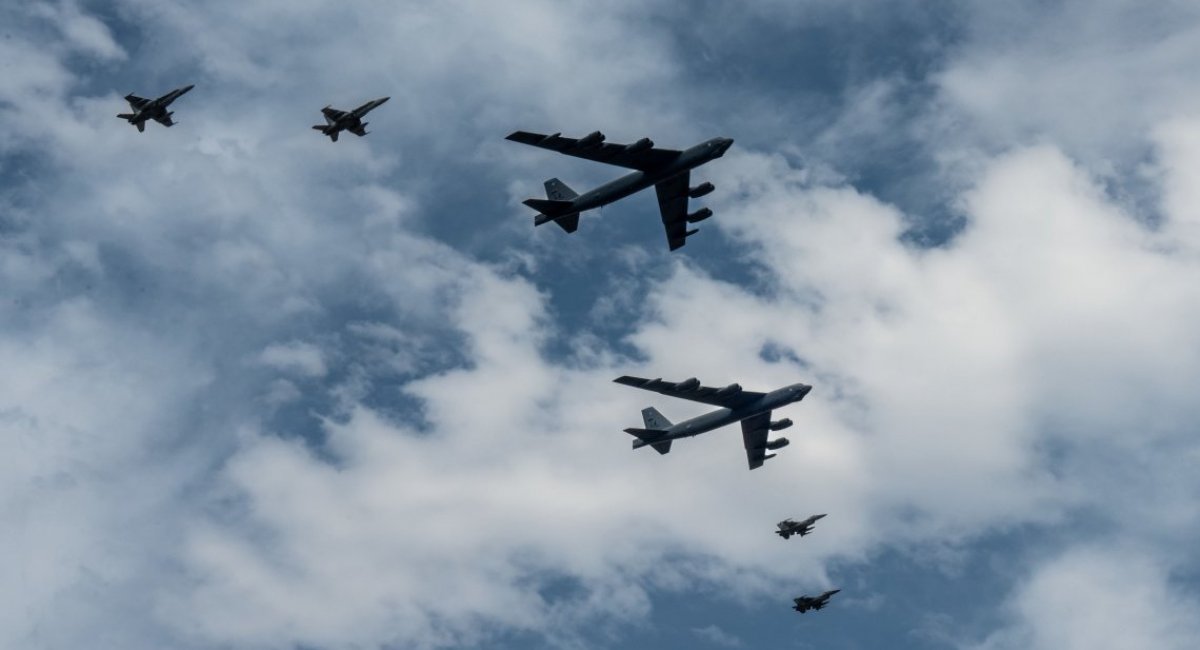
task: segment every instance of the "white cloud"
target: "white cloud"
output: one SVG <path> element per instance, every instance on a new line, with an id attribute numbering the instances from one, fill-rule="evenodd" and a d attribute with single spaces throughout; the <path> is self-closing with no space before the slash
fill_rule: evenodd
<path id="1" fill-rule="evenodd" d="M 320 348 L 314 345 L 297 341 L 293 341 L 285 344 L 272 344 L 268 346 L 259 354 L 258 359 L 260 363 L 283 371 L 293 371 L 302 376 L 312 378 L 318 378 L 326 375 L 327 369 L 323 354 Z"/>
<path id="2" fill-rule="evenodd" d="M 1200 375 L 1197 243 L 1192 183 L 1199 166 L 1193 118 L 1173 90 L 1154 95 L 1177 109 L 1138 116 L 1157 153 L 1147 173 L 1161 184 L 1162 223 L 1131 213 L 1103 191 L 1094 164 L 1072 154 L 1083 131 L 1054 111 L 1031 117 L 1050 143 L 975 157 L 960 204 L 969 226 L 945 248 L 924 251 L 901 243 L 905 214 L 871 196 L 837 184 L 823 185 L 775 155 L 740 151 L 715 164 L 717 227 L 761 273 L 754 288 L 714 280 L 707 261 L 680 255 L 669 277 L 628 279 L 651 287 L 644 301 L 619 281 L 645 267 L 642 251 L 621 250 L 613 291 L 592 307 L 597 318 L 631 317 L 627 340 L 643 358 L 633 364 L 589 331 L 562 332 L 523 239 L 502 225 L 513 205 L 480 205 L 474 225 L 493 246 L 511 246 L 512 269 L 485 265 L 422 233 L 442 213 L 432 177 L 452 158 L 499 171 L 498 187 L 521 187 L 531 156 L 498 140 L 513 126 L 585 131 L 599 124 L 684 138 L 687 111 L 670 42 L 645 24 L 639 6 L 535 1 L 516 6 L 414 3 L 351 8 L 314 3 L 204 7 L 128 1 L 117 12 L 156 37 L 163 50 L 128 63 L 163 90 L 202 69 L 197 90 L 179 101 L 180 127 L 136 133 L 111 117 L 124 107 L 116 92 L 84 98 L 67 52 L 86 51 L 113 63 L 123 52 L 71 4 L 45 11 L 64 20 L 57 46 L 0 41 L 19 69 L 0 78 L 4 151 L 37 156 L 49 180 L 21 186 L 0 244 L 1 316 L 0 425 L 16 451 L 3 456 L 4 573 L 0 589 L 0 645 L 18 647 L 445 647 L 486 641 L 498 632 L 529 632 L 566 645 L 591 624 L 648 622 L 652 592 L 706 590 L 743 602 L 788 598 L 797 584 L 823 586 L 828 561 L 866 559 L 885 545 L 962 544 L 1008 526 L 1055 523 L 1089 511 L 1151 554 L 1130 579 L 1164 619 L 1130 613 L 1127 639 L 1159 639 L 1193 603 L 1166 580 L 1197 534 L 1193 392 Z M 681 443 L 666 457 L 630 450 L 624 433 L 647 403 L 679 420 L 701 409 L 610 384 L 627 372 L 764 388 L 805 379 L 817 386 L 806 402 L 778 415 L 796 420 L 792 445 L 761 470 L 746 472 L 735 428 Z M 365 91 L 394 95 L 375 119 L 392 127 L 333 146 L 303 129 L 320 105 L 364 98 Z M 1016 592 L 1052 610 L 1063 606 L 1061 585 L 1111 586 L 1107 552 L 1064 555 Z M 947 67 L 944 91 L 1003 141 L 1023 127 L 974 98 L 967 71 L 1022 69 L 967 54 Z M 1052 628 L 1019 609 L 1014 630 L 988 640 L 1072 644 L 1090 637 L 1074 627 Z M 829 511 L 801 555 L 768 533 L 774 520 Z M 273 415 L 306 400 L 333 402 L 312 440 Z M 886 114 L 890 86 L 863 91 L 859 116 Z M 366 396 L 400 392 L 420 413 L 396 415 Z M 574 347 L 568 360 L 548 358 L 546 347 L 564 338 Z M 1037 94 L 1003 74 L 1021 107 Z M 1177 65 L 1166 56 L 1139 60 L 1137 72 Z M 764 360 L 764 345 L 792 354 Z"/>
<path id="3" fill-rule="evenodd" d="M 1003 650 L 1009 648 L 1060 650 L 1151 648 L 1167 650 L 1193 648 L 1200 637 L 1200 605 L 1195 598 L 1172 585 L 1169 570 L 1142 549 L 1123 547 L 1084 547 L 1074 549 L 1039 566 L 1011 597 L 1006 611 L 1014 620 L 1010 626 L 991 635 L 980 644 L 970 646 L 982 650 Z"/>

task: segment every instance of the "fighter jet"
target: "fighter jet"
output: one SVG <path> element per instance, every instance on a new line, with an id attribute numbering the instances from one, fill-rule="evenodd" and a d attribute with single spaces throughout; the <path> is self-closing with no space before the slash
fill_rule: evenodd
<path id="1" fill-rule="evenodd" d="M 131 94 L 124 96 L 135 112 L 118 114 L 117 117 L 124 119 L 136 126 L 139 132 L 144 132 L 146 121 L 151 119 L 169 128 L 175 124 L 170 118 L 174 113 L 166 110 L 171 103 L 194 87 L 194 84 L 173 90 L 165 95 L 153 100 L 147 99 Z"/>
<path id="2" fill-rule="evenodd" d="M 778 530 L 774 532 L 786 540 L 793 534 L 797 534 L 803 536 L 810 533 L 816 521 L 828 515 L 820 514 L 811 516 L 801 522 L 797 522 L 789 518 L 777 524 Z"/>
<path id="3" fill-rule="evenodd" d="M 343 111 L 327 106 L 321 109 L 326 121 L 325 125 L 315 125 L 311 128 L 317 130 L 330 137 L 333 142 L 337 142 L 339 133 L 344 130 L 361 137 L 368 133 L 365 129 L 368 123 L 362 121 L 363 117 L 372 110 L 388 101 L 391 97 L 384 97 L 379 99 L 372 100 L 350 111 Z"/>
<path id="4" fill-rule="evenodd" d="M 645 428 L 628 428 L 624 431 L 637 437 L 632 446 L 634 450 L 648 445 L 661 454 L 668 454 L 673 440 L 699 435 L 740 420 L 749 469 L 754 470 L 776 454 L 766 454 L 790 444 L 786 437 L 768 441 L 768 431 L 781 431 L 794 423 L 789 419 L 771 421 L 771 410 L 802 400 L 811 390 L 811 386 L 799 382 L 768 393 L 746 391 L 737 383 L 720 388 L 701 386 L 698 379 L 692 378 L 677 383 L 622 375 L 615 382 L 671 396 L 721 407 L 717 410 L 674 425 L 653 407 L 642 409 Z"/>
<path id="5" fill-rule="evenodd" d="M 577 230 L 580 212 L 604 206 L 651 186 L 656 189 L 661 216 L 670 249 L 674 251 L 685 245 L 687 238 L 699 231 L 687 227 L 712 216 L 712 210 L 707 207 L 688 213 L 688 200 L 702 197 L 715 189 L 710 181 L 694 187 L 690 186 L 690 170 L 724 155 L 733 143 L 733 139 L 721 137 L 711 139 L 683 151 L 659 148 L 647 137 L 626 145 L 605 143 L 605 136 L 598 130 L 580 139 L 564 138 L 560 134 L 546 135 L 522 131 L 517 131 L 507 136 L 509 140 L 556 151 L 568 155 L 636 170 L 632 173 L 580 195 L 557 178 L 544 182 L 547 199 L 527 199 L 524 204 L 540 212 L 534 219 L 535 226 L 553 221 L 570 234 Z"/>
<path id="6" fill-rule="evenodd" d="M 801 596 L 794 599 L 794 610 L 801 613 L 805 613 L 810 610 L 819 610 L 826 606 L 830 597 L 840 591 L 840 589 L 836 589 L 825 592 L 818 596 Z"/>

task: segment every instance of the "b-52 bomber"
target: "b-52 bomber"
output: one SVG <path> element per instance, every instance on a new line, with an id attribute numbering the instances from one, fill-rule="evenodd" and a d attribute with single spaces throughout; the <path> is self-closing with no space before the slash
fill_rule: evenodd
<path id="1" fill-rule="evenodd" d="M 579 139 L 516 130 L 505 139 L 590 160 L 632 169 L 634 172 L 580 195 L 557 178 L 545 181 L 546 199 L 527 199 L 524 204 L 540 212 L 534 219 L 535 226 L 553 221 L 570 234 L 577 230 L 580 212 L 604 206 L 651 186 L 655 186 L 662 220 L 670 249 L 674 251 L 685 245 L 687 238 L 699 231 L 687 227 L 710 217 L 713 211 L 707 207 L 688 213 L 688 200 L 702 197 L 715 189 L 711 181 L 690 187 L 690 173 L 692 169 L 724 155 L 733 143 L 733 139 L 721 137 L 711 139 L 683 151 L 659 148 L 648 137 L 626 145 L 605 142 L 605 137 L 599 130 Z"/>
<path id="2" fill-rule="evenodd" d="M 735 422 L 741 422 L 744 443 L 749 469 L 754 470 L 776 454 L 766 454 L 790 444 L 786 437 L 768 441 L 769 431 L 779 431 L 793 425 L 790 419 L 771 421 L 771 410 L 802 400 L 811 390 L 811 386 L 800 383 L 787 386 L 768 393 L 746 391 L 737 383 L 720 388 L 705 387 L 694 377 L 678 383 L 622 375 L 614 382 L 671 396 L 721 407 L 720 409 L 674 425 L 653 407 L 642 409 L 645 428 L 629 428 L 624 431 L 638 438 L 632 444 L 634 450 L 648 445 L 661 454 L 669 453 L 673 440 L 699 435 Z"/>
<path id="3" fill-rule="evenodd" d="M 811 516 L 803 521 L 797 522 L 789 518 L 777 524 L 778 530 L 774 532 L 785 540 L 794 534 L 802 536 L 806 535 L 810 533 L 816 521 L 828 515 L 820 514 Z"/>
<path id="4" fill-rule="evenodd" d="M 194 87 L 194 84 L 173 90 L 162 96 L 151 100 L 131 94 L 125 96 L 134 112 L 117 114 L 117 117 L 123 119 L 136 126 L 139 132 L 144 132 L 146 120 L 153 120 L 168 128 L 175 124 L 171 118 L 173 112 L 165 110 L 171 103 Z"/>
<path id="5" fill-rule="evenodd" d="M 830 597 L 840 591 L 840 589 L 836 589 L 825 592 L 818 596 L 801 596 L 794 599 L 795 604 L 793 608 L 796 612 L 805 613 L 811 610 L 819 610 L 826 606 Z"/>
<path id="6" fill-rule="evenodd" d="M 363 117 L 372 110 L 388 101 L 390 96 L 369 101 L 351 111 L 343 111 L 327 106 L 321 109 L 326 121 L 325 125 L 313 125 L 312 129 L 317 130 L 330 137 L 332 142 L 337 142 L 339 133 L 344 130 L 352 133 L 360 137 L 364 136 L 368 133 L 365 129 L 368 123 L 362 121 Z"/>

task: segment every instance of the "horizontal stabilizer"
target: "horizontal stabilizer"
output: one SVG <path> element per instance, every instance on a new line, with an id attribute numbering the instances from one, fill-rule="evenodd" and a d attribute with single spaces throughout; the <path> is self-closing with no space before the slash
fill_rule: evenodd
<path id="1" fill-rule="evenodd" d="M 637 449 L 645 446 L 650 446 L 656 450 L 659 454 L 666 454 L 670 451 L 672 440 L 670 439 L 660 441 L 666 434 L 665 430 L 649 429 L 627 428 L 624 431 L 638 438 L 633 444 L 633 449 Z"/>
<path id="2" fill-rule="evenodd" d="M 122 119 L 129 120 L 130 120 L 135 117 L 135 114 L 127 113 L 122 113 L 117 115 L 117 117 Z"/>
<path id="3" fill-rule="evenodd" d="M 573 204 L 571 201 L 540 199 L 531 199 L 523 201 L 525 205 L 536 210 L 552 219 L 566 215 L 573 211 Z"/>

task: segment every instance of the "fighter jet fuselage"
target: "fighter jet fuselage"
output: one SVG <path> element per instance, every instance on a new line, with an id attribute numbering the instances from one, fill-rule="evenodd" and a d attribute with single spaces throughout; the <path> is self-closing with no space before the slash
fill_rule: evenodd
<path id="1" fill-rule="evenodd" d="M 808 534 L 812 531 L 814 523 L 827 515 L 824 514 L 810 516 L 806 519 L 798 522 L 791 519 L 787 519 L 778 523 L 776 533 L 784 539 L 788 539 L 793 534 L 803 536 Z"/>
<path id="2" fill-rule="evenodd" d="M 833 589 L 825 592 L 818 596 L 801 596 L 794 599 L 794 605 L 793 609 L 798 612 L 803 613 L 812 610 L 819 610 L 826 606 L 831 596 L 841 591 L 838 589 Z"/>
<path id="3" fill-rule="evenodd" d="M 361 120 L 367 113 L 388 101 L 391 97 L 384 97 L 369 101 L 350 111 L 343 111 L 327 106 L 321 110 L 326 121 L 325 125 L 315 125 L 311 127 L 330 137 L 332 141 L 336 142 L 340 132 L 347 131 L 361 137 L 368 133 L 365 129 L 367 123 Z"/>
<path id="4" fill-rule="evenodd" d="M 714 138 L 681 152 L 677 158 L 662 166 L 642 171 L 636 171 L 586 192 L 571 201 L 570 212 L 581 212 L 604 206 L 658 184 L 723 156 L 734 141 L 728 138 Z"/>
<path id="5" fill-rule="evenodd" d="M 194 84 L 173 90 L 162 96 L 152 100 L 139 97 L 133 94 L 128 94 L 125 98 L 130 104 L 134 112 L 118 114 L 117 117 L 124 119 L 138 128 L 139 132 L 144 131 L 146 122 L 151 119 L 170 128 L 174 123 L 170 117 L 174 114 L 166 109 L 174 101 L 194 88 Z"/>

